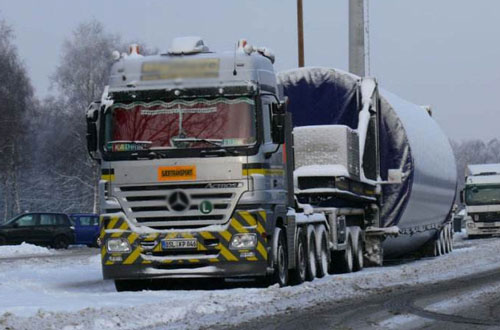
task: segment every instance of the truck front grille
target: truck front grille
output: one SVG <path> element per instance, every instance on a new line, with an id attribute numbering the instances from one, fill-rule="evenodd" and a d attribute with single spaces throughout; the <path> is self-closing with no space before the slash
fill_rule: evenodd
<path id="1" fill-rule="evenodd" d="M 216 224 L 222 224 L 227 222 L 236 203 L 241 195 L 246 189 L 246 182 L 224 182 L 210 183 L 196 182 L 198 183 L 135 185 L 113 185 L 113 195 L 118 198 L 128 219 L 142 225 L 157 229 L 182 228 L 196 228 Z M 179 192 L 188 198 L 188 202 L 183 211 L 175 210 L 167 198 L 174 192 Z M 212 206 L 211 211 L 203 213 L 201 205 L 206 202 Z"/>
<path id="2" fill-rule="evenodd" d="M 500 222 L 500 213 L 496 212 L 491 212 L 493 213 L 478 213 L 479 219 L 477 222 Z M 474 215 L 473 218 L 474 219 L 475 219 Z"/>

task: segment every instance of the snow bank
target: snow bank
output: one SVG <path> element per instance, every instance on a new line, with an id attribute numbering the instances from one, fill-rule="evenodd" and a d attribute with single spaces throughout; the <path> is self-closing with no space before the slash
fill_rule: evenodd
<path id="1" fill-rule="evenodd" d="M 0 258 L 18 257 L 23 256 L 48 255 L 55 253 L 47 248 L 34 245 L 23 242 L 21 245 L 10 245 L 0 246 Z"/>
<path id="2" fill-rule="evenodd" d="M 333 303 L 345 299 L 392 291 L 395 287 L 436 282 L 500 267 L 500 239 L 466 240 L 456 235 L 457 249 L 452 253 L 444 256 L 378 268 L 369 268 L 357 273 L 327 276 L 298 286 L 282 288 L 275 286 L 264 288 L 240 288 L 221 290 L 183 290 L 128 292 L 116 293 L 112 281 L 102 281 L 99 256 L 90 257 L 29 259 L 13 262 L 0 262 L 0 290 L 4 299 L 0 299 L 0 325 L 7 328 L 20 329 L 141 329 L 145 328 L 162 329 L 188 329 L 211 328 L 223 325 L 234 325 L 257 318 L 320 305 Z"/>

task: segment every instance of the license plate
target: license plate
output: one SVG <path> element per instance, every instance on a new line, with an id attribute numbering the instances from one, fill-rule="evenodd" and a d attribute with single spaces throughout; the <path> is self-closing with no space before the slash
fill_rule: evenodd
<path id="1" fill-rule="evenodd" d="M 198 245 L 198 241 L 195 239 L 169 239 L 165 240 L 162 240 L 161 244 L 163 249 L 196 249 Z"/>

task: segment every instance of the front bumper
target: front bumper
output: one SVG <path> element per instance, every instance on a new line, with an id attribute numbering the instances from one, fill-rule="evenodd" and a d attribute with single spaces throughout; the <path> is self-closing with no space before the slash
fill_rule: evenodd
<path id="1" fill-rule="evenodd" d="M 183 278 L 212 277 L 240 277 L 265 275 L 268 267 L 268 256 L 269 244 L 265 232 L 266 211 L 261 210 L 254 211 L 236 211 L 228 223 L 223 226 L 214 226 L 205 231 L 184 229 L 163 231 L 138 229 L 129 223 L 124 214 L 101 215 L 101 258 L 103 270 L 103 278 L 109 279 Z M 230 248 L 231 237 L 237 233 L 255 233 L 257 237 L 257 244 L 254 249 L 242 250 L 235 250 Z M 161 242 L 169 239 L 196 239 L 198 247 L 189 249 L 163 249 Z M 106 250 L 106 243 L 109 238 L 119 238 L 126 239 L 132 248 L 129 253 L 111 253 Z"/>
<path id="2" fill-rule="evenodd" d="M 500 222 L 476 222 L 468 220 L 467 222 L 466 220 L 466 231 L 468 235 L 500 235 Z"/>

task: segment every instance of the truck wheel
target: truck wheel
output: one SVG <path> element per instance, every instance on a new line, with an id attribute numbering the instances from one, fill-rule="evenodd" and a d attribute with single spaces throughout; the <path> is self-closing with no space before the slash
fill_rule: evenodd
<path id="1" fill-rule="evenodd" d="M 355 227 L 358 228 L 353 231 L 353 270 L 355 271 L 359 271 L 363 269 L 364 265 L 363 244 L 362 238 L 361 235 L 361 230 L 359 227 Z"/>
<path id="2" fill-rule="evenodd" d="M 446 232 L 446 227 L 441 230 L 439 241 L 440 239 L 441 246 L 441 250 L 443 255 L 447 254 L 448 253 L 447 248 L 446 235 L 445 230 Z"/>
<path id="3" fill-rule="evenodd" d="M 296 268 L 290 272 L 290 281 L 294 284 L 300 284 L 304 282 L 306 278 L 307 265 L 306 256 L 306 244 L 307 246 L 306 235 L 302 229 L 298 229 L 297 237 L 296 258 Z"/>
<path id="4" fill-rule="evenodd" d="M 275 269 L 273 278 L 274 282 L 279 284 L 280 287 L 286 286 L 288 283 L 288 258 L 286 244 L 285 234 L 280 228 L 276 228 L 274 234 L 273 248 L 274 264 L 274 269 Z"/>
<path id="5" fill-rule="evenodd" d="M 311 281 L 316 277 L 317 273 L 317 269 L 316 265 L 317 261 L 316 243 L 315 239 L 314 226 L 308 226 L 307 231 L 307 242 L 308 240 L 307 249 L 307 263 L 306 280 Z"/>
<path id="6" fill-rule="evenodd" d="M 446 245 L 446 249 L 447 253 L 450 253 L 451 251 L 451 234 L 450 227 L 448 224 L 446 227 Z"/>
<path id="7" fill-rule="evenodd" d="M 144 280 L 115 280 L 114 282 L 116 290 L 116 291 L 120 292 L 127 291 L 140 291 L 144 290 L 148 288 L 148 281 Z"/>
<path id="8" fill-rule="evenodd" d="M 334 268 L 336 273 L 352 273 L 354 266 L 353 255 L 352 240 L 350 232 L 347 240 L 346 249 L 343 251 L 338 251 L 334 253 Z"/>
<path id="9" fill-rule="evenodd" d="M 443 253 L 441 241 L 441 232 L 435 240 L 434 243 L 434 256 L 439 256 L 443 255 Z"/>
<path id="10" fill-rule="evenodd" d="M 451 226 L 451 224 L 450 223 L 447 227 L 448 239 L 447 244 L 448 242 L 448 251 L 450 254 L 453 250 L 453 230 Z"/>
<path id="11" fill-rule="evenodd" d="M 316 228 L 316 250 L 318 251 L 317 256 L 318 257 L 317 262 L 317 277 L 321 278 L 327 275 L 329 267 L 330 261 L 330 256 L 326 231 L 325 226 L 321 225 Z"/>
<path id="12" fill-rule="evenodd" d="M 67 249 L 69 245 L 69 241 L 67 237 L 63 236 L 56 236 L 54 239 L 52 244 L 53 248 L 58 249 Z"/>
<path id="13" fill-rule="evenodd" d="M 453 229 L 450 224 L 450 251 L 452 252 L 454 249 L 454 233 Z"/>

